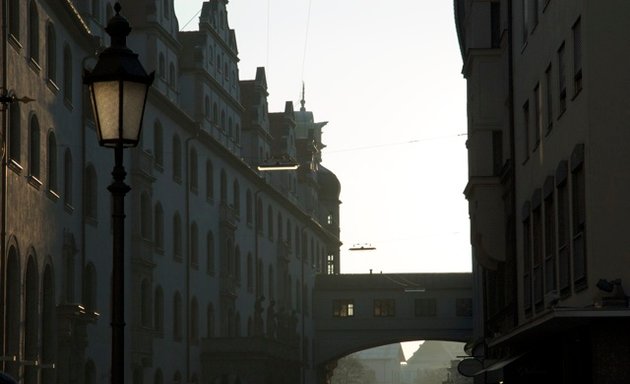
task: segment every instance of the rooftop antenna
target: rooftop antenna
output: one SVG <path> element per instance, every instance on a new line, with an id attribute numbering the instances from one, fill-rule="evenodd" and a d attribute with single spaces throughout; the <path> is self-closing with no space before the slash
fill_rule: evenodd
<path id="1" fill-rule="evenodd" d="M 300 101 L 301 106 L 300 111 L 304 112 L 305 110 L 305 85 L 303 80 L 302 85 L 302 98 Z"/>

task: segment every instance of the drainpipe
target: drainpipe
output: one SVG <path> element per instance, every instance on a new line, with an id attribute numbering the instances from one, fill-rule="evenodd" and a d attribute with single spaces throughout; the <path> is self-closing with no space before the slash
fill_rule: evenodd
<path id="1" fill-rule="evenodd" d="M 513 215 L 512 228 L 507 228 L 516 234 L 516 217 L 517 219 L 515 174 L 516 168 L 515 138 L 514 88 L 513 59 L 513 29 L 512 0 L 508 0 L 508 73 L 509 120 L 511 161 L 511 182 L 510 191 L 512 195 L 512 217 Z M 518 317 L 518 306 L 514 305 L 513 315 L 516 320 Z M 513 292 L 517 292 L 517 279 L 513 279 Z M 514 245 L 512 251 L 515 258 L 516 256 L 516 250 Z M 516 269 L 513 272 L 516 277 Z"/>

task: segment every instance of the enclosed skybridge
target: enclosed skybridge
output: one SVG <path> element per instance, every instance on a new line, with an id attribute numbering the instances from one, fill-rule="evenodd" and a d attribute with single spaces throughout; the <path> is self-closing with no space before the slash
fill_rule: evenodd
<path id="1" fill-rule="evenodd" d="M 321 366 L 354 352 L 382 345 L 405 341 L 420 340 L 469 341 L 472 335 L 472 275 L 468 273 L 420 273 L 416 274 L 360 274 L 320 275 L 316 278 L 313 307 L 316 327 L 315 333 L 314 360 L 317 365 Z"/>

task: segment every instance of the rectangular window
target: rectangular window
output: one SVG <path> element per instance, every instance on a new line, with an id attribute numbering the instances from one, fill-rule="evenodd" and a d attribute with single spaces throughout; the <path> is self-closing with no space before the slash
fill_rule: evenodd
<path id="1" fill-rule="evenodd" d="M 461 317 L 471 317 L 472 315 L 472 298 L 457 298 L 456 301 L 456 316 Z"/>
<path id="2" fill-rule="evenodd" d="M 352 299 L 339 299 L 333 301 L 333 317 L 354 317 L 354 303 Z"/>
<path id="3" fill-rule="evenodd" d="M 528 15 L 529 11 L 529 7 L 528 3 L 532 0 L 522 0 L 522 10 L 521 8 L 522 14 L 521 20 L 522 24 L 522 44 L 524 45 L 527 41 L 529 32 L 528 29 L 529 19 Z"/>
<path id="4" fill-rule="evenodd" d="M 493 165 L 493 175 L 497 176 L 501 175 L 503 168 L 503 144 L 502 131 L 492 131 L 492 143 Z"/>
<path id="5" fill-rule="evenodd" d="M 539 146 L 541 137 L 543 120 L 542 113 L 542 93 L 539 82 L 534 88 L 534 115 L 535 119 L 534 134 L 534 150 Z"/>
<path id="6" fill-rule="evenodd" d="M 491 48 L 499 48 L 500 46 L 501 33 L 500 26 L 500 2 L 492 2 L 491 5 Z"/>
<path id="7" fill-rule="evenodd" d="M 335 274 L 335 259 L 334 254 L 328 254 L 327 257 L 327 274 L 331 275 L 334 274 Z"/>
<path id="8" fill-rule="evenodd" d="M 565 49 L 565 45 L 563 42 L 557 52 L 558 58 L 558 86 L 559 108 L 559 114 L 562 114 L 566 109 L 566 66 Z"/>
<path id="9" fill-rule="evenodd" d="M 523 161 L 527 161 L 529 157 L 529 143 L 530 129 L 529 124 L 530 126 L 529 111 L 529 101 L 526 101 L 523 106 L 523 143 L 524 157 Z"/>
<path id="10" fill-rule="evenodd" d="M 374 299 L 373 313 L 374 317 L 391 317 L 395 316 L 395 299 Z"/>
<path id="11" fill-rule="evenodd" d="M 578 289 L 586 285 L 586 260 L 585 237 L 585 183 L 584 166 L 581 164 L 572 171 L 572 185 L 573 241 L 573 273 L 574 283 Z"/>
<path id="12" fill-rule="evenodd" d="M 557 217 L 558 233 L 559 283 L 560 291 L 563 296 L 566 296 L 570 294 L 570 267 L 569 224 L 569 200 L 567 184 L 566 181 L 557 186 L 558 198 Z"/>
<path id="13" fill-rule="evenodd" d="M 581 19 L 579 18 L 573 26 L 573 65 L 574 87 L 574 94 L 578 94 L 582 88 L 582 47 L 581 24 Z"/>
<path id="14" fill-rule="evenodd" d="M 523 222 L 523 258 L 524 262 L 523 275 L 523 291 L 524 309 L 527 316 L 531 315 L 532 307 L 532 280 L 531 271 L 532 265 L 531 252 L 532 248 L 531 239 L 530 217 L 528 216 Z"/>
<path id="15" fill-rule="evenodd" d="M 552 68 L 550 63 L 545 72 L 545 77 L 546 99 L 546 120 L 547 132 L 551 131 L 553 124 L 553 108 L 552 89 L 552 85 L 551 74 Z"/>
<path id="16" fill-rule="evenodd" d="M 419 299 L 415 299 L 414 305 L 415 313 L 415 317 L 431 317 L 437 315 L 437 302 L 435 298 L 421 298 Z"/>
<path id="17" fill-rule="evenodd" d="M 545 278 L 545 292 L 551 292 L 556 289 L 556 246 L 555 242 L 556 238 L 556 232 L 555 220 L 556 214 L 553 193 L 550 193 L 546 198 L 544 202 L 544 212 L 545 218 L 544 222 L 545 226 L 545 260 L 544 264 Z"/>
<path id="18" fill-rule="evenodd" d="M 538 311 L 543 303 L 543 272 L 542 267 L 543 241 L 542 237 L 543 233 L 541 207 L 539 206 L 533 210 L 532 236 L 533 236 L 533 276 L 534 302 Z"/>

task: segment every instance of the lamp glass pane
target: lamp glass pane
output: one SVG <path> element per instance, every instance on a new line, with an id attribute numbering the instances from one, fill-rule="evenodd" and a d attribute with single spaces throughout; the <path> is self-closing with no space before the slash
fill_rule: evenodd
<path id="1" fill-rule="evenodd" d="M 98 116 L 96 116 L 100 137 L 102 141 L 109 141 L 118 139 L 119 123 L 119 81 L 109 81 L 105 82 L 96 82 L 92 84 L 95 109 Z"/>
<path id="2" fill-rule="evenodd" d="M 128 81 L 125 81 L 123 87 L 124 94 L 123 99 L 124 126 L 123 131 L 123 137 L 126 141 L 131 140 L 135 145 L 138 141 L 141 127 L 141 123 L 144 110 L 144 105 L 147 88 L 147 84 Z"/>

